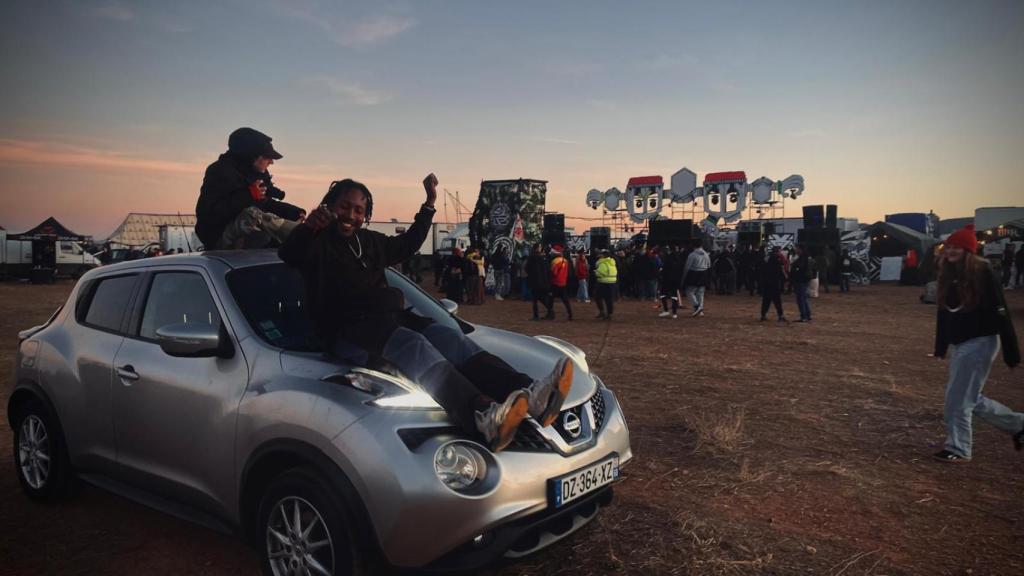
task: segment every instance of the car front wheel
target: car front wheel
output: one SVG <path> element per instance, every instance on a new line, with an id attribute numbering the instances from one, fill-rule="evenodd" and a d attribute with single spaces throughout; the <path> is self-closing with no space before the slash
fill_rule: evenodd
<path id="1" fill-rule="evenodd" d="M 35 400 L 21 407 L 15 418 L 14 433 L 14 459 L 17 476 L 24 492 L 31 498 L 42 501 L 58 499 L 66 495 L 71 484 L 72 475 L 62 434 L 56 422 L 42 402 Z"/>
<path id="2" fill-rule="evenodd" d="M 300 468 L 285 472 L 271 483 L 260 504 L 259 527 L 262 569 L 265 574 L 275 576 L 307 575 L 318 576 L 345 576 L 357 574 L 356 550 L 343 514 L 343 508 L 332 496 L 326 484 L 313 472 Z"/>

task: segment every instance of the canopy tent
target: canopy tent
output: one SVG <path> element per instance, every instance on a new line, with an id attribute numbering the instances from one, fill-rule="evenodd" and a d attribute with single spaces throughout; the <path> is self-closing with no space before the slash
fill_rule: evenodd
<path id="1" fill-rule="evenodd" d="M 14 240 L 34 240 L 53 239 L 63 241 L 72 241 L 85 242 L 91 239 L 91 237 L 78 234 L 68 229 L 53 217 L 49 217 L 44 221 L 30 230 L 22 233 L 9 235 L 8 238 Z"/>
<path id="2" fill-rule="evenodd" d="M 150 244 L 160 242 L 159 230 L 161 226 L 181 227 L 192 231 L 196 223 L 196 216 L 192 214 L 165 214 L 129 213 L 125 220 L 102 242 L 113 244 L 136 247 L 143 247 Z"/>
<path id="3" fill-rule="evenodd" d="M 903 282 L 916 283 L 929 277 L 934 267 L 932 255 L 932 248 L 938 242 L 935 238 L 901 225 L 880 221 L 868 226 L 867 232 L 871 242 L 870 254 L 872 266 L 881 265 L 882 260 L 886 258 L 906 256 L 910 250 L 914 250 L 918 268 L 918 272 L 915 278 L 904 278 Z"/>

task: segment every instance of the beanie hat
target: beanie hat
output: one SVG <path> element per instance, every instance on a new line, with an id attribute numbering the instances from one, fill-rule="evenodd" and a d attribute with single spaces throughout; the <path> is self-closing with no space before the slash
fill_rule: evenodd
<path id="1" fill-rule="evenodd" d="M 976 254 L 978 245 L 975 233 L 975 228 L 973 224 L 970 224 L 958 230 L 949 236 L 946 241 L 947 245 L 957 246 L 972 254 Z"/>

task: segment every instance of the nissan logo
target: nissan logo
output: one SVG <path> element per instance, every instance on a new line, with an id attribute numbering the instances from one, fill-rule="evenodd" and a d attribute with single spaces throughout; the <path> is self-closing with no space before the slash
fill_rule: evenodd
<path id="1" fill-rule="evenodd" d="M 562 424 L 564 430 L 573 439 L 579 437 L 581 430 L 581 421 L 579 417 L 571 411 L 566 411 L 564 414 Z"/>

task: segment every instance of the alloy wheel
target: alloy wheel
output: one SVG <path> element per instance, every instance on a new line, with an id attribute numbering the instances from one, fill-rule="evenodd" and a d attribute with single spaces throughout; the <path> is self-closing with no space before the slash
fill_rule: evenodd
<path id="1" fill-rule="evenodd" d="M 31 414 L 23 420 L 20 431 L 18 450 L 18 463 L 23 477 L 30 487 L 36 490 L 42 489 L 48 478 L 50 470 L 50 446 L 49 437 L 43 422 L 36 414 Z"/>
<path id="2" fill-rule="evenodd" d="M 335 557 L 330 532 L 319 511 L 308 501 L 299 497 L 289 496 L 278 501 L 274 506 L 267 523 L 266 537 L 267 555 L 270 565 L 275 576 L 330 576 L 334 574 Z"/>

